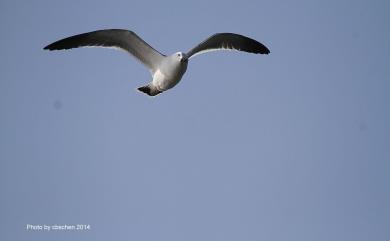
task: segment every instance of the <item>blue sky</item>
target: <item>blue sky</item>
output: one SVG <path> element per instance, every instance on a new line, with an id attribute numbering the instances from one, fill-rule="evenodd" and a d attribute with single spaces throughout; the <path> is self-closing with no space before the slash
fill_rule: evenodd
<path id="1" fill-rule="evenodd" d="M 390 151 L 389 67 L 390 55 L 389 2 L 384 1 L 113 1 L 0 1 L 1 54 L 0 66 L 0 240 L 138 240 L 187 241 L 317 240 L 389 240 L 390 195 L 389 191 Z M 271 55 L 263 56 L 232 52 L 216 52 L 198 56 L 190 61 L 187 73 L 175 88 L 154 98 L 149 98 L 134 90 L 150 81 L 151 77 L 146 68 L 122 52 L 89 48 L 55 52 L 42 51 L 43 47 L 54 41 L 71 35 L 105 28 L 126 28 L 134 31 L 155 48 L 166 54 L 188 50 L 215 32 L 233 32 L 243 34 L 258 40 L 271 49 Z M 91 231 L 46 232 L 26 231 L 26 224 L 91 224 Z"/>

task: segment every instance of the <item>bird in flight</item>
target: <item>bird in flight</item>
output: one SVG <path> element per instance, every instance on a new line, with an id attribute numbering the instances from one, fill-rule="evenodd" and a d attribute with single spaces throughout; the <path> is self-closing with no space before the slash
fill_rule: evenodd
<path id="1" fill-rule="evenodd" d="M 155 96 L 165 91 L 174 87 L 179 82 L 186 71 L 189 59 L 199 54 L 211 51 L 220 50 L 235 50 L 258 54 L 269 54 L 270 52 L 266 46 L 255 40 L 238 34 L 230 33 L 218 33 L 211 36 L 190 50 L 186 53 L 180 52 L 167 56 L 157 51 L 132 31 L 120 29 L 109 29 L 105 30 L 101 30 L 80 34 L 65 38 L 50 44 L 43 49 L 48 50 L 61 50 L 82 47 L 99 47 L 114 48 L 126 51 L 132 55 L 148 68 L 152 76 L 152 80 L 149 84 L 139 87 L 138 90 L 150 96 Z"/>

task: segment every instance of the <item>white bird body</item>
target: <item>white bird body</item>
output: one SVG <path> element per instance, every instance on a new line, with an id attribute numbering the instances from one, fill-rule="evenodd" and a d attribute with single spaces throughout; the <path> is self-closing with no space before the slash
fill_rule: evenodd
<path id="1" fill-rule="evenodd" d="M 180 52 L 174 54 L 163 59 L 161 65 L 154 74 L 152 82 L 153 86 L 157 88 L 158 90 L 162 92 L 172 88 L 179 83 L 182 77 L 186 71 L 188 64 L 188 59 L 184 60 L 184 54 Z"/>
<path id="2" fill-rule="evenodd" d="M 132 31 L 117 29 L 109 29 L 107 30 L 100 30 L 73 36 L 57 41 L 45 47 L 44 49 L 53 50 L 58 50 L 93 46 L 111 48 L 118 48 L 126 51 L 136 58 L 148 68 L 152 75 L 152 81 L 147 85 L 137 88 L 142 92 L 150 96 L 155 96 L 174 87 L 179 83 L 187 69 L 189 59 L 200 54 L 216 50 L 236 50 L 259 54 L 266 54 L 270 53 L 267 47 L 257 41 L 241 35 L 230 33 L 221 33 L 213 35 L 193 48 L 188 53 L 178 52 L 169 56 L 165 56 L 153 48 Z"/>

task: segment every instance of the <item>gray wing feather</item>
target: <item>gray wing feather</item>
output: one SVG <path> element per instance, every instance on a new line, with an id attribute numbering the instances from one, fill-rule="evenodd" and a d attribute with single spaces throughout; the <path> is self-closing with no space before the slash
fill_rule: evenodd
<path id="1" fill-rule="evenodd" d="M 59 50 L 90 46 L 110 47 L 119 48 L 128 52 L 139 60 L 148 67 L 151 71 L 155 71 L 157 67 L 161 61 L 165 56 L 153 48 L 133 32 L 131 31 L 120 29 L 109 29 L 105 30 L 100 30 L 81 34 L 62 39 L 53 43 L 49 45 L 44 48 L 46 50 Z"/>
<path id="2" fill-rule="evenodd" d="M 261 43 L 255 40 L 242 35 L 231 33 L 218 33 L 211 36 L 207 39 L 192 49 L 187 53 L 187 57 L 189 58 L 202 53 L 211 51 L 220 50 L 235 50 L 258 54 L 269 54 L 270 52 L 268 48 Z"/>

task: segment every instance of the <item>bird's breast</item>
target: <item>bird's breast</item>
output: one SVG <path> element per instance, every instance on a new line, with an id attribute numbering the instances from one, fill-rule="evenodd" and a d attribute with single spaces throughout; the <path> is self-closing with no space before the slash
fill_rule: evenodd
<path id="1" fill-rule="evenodd" d="M 153 83 L 159 90 L 164 91 L 169 89 L 173 87 L 178 83 L 179 83 L 181 79 L 187 68 L 187 64 L 183 65 L 179 64 L 175 66 L 172 65 L 167 68 L 168 67 L 162 68 L 157 70 L 153 76 Z"/>

